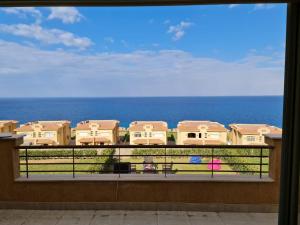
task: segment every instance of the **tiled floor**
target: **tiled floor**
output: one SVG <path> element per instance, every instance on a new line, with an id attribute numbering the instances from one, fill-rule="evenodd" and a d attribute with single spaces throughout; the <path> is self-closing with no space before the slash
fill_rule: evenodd
<path id="1" fill-rule="evenodd" d="M 232 213 L 200 212 L 172 211 L 94 211 L 90 210 L 84 211 L 79 211 L 73 210 L 67 211 L 61 210 L 57 211 L 55 210 L 51 211 L 49 210 L 42 211 L 36 210 L 0 210 L 0 225 L 276 225 L 277 219 L 277 214 L 273 213 Z"/>

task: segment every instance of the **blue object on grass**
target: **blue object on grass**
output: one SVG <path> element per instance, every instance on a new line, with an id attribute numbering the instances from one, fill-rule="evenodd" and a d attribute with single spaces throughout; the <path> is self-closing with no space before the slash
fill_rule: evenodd
<path id="1" fill-rule="evenodd" d="M 190 161 L 191 164 L 199 164 L 203 161 L 202 160 L 201 156 L 191 156 Z"/>

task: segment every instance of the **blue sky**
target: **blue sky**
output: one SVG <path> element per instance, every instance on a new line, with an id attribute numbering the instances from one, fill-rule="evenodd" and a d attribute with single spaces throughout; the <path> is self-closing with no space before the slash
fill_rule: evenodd
<path id="1" fill-rule="evenodd" d="M 97 96 L 101 97 L 112 96 L 203 96 L 236 95 L 282 95 L 284 62 L 285 40 L 286 4 L 254 4 L 248 5 L 183 6 L 171 7 L 120 7 L 90 8 L 86 7 L 24 8 L 0 8 L 0 95 L 4 97 L 36 97 Z"/>

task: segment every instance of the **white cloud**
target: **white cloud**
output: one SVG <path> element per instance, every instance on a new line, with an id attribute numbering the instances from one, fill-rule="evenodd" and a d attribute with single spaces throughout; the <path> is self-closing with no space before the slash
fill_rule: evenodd
<path id="1" fill-rule="evenodd" d="M 74 7 L 50 7 L 50 11 L 51 11 L 50 15 L 48 17 L 49 20 L 58 19 L 62 21 L 63 23 L 68 24 L 72 24 L 80 21 L 83 17 L 78 10 Z"/>
<path id="2" fill-rule="evenodd" d="M 127 53 L 100 53 L 91 55 L 87 54 L 71 53 L 64 51 L 48 51 L 9 42 L 0 41 L 0 96 L 7 96 L 126 96 L 199 96 L 210 95 L 214 96 L 223 95 L 279 95 L 283 93 L 283 58 L 277 58 L 272 55 L 266 56 L 251 54 L 238 61 L 227 62 L 213 58 L 196 57 L 186 52 L 177 50 L 149 51 L 138 51 Z M 15 87 L 12 93 L 10 89 L 11 85 Z"/>
<path id="3" fill-rule="evenodd" d="M 170 26 L 169 27 L 167 32 L 173 35 L 172 39 L 175 41 L 177 41 L 181 39 L 185 34 L 185 30 L 191 26 L 192 24 L 193 23 L 183 21 L 182 20 L 179 24 Z"/>
<path id="4" fill-rule="evenodd" d="M 15 25 L 0 24 L 0 32 L 7 33 L 17 36 L 19 36 L 29 38 L 37 40 L 45 44 L 61 44 L 68 47 L 75 47 L 80 49 L 84 49 L 92 45 L 92 41 L 88 38 L 84 37 L 78 37 L 76 36 L 72 33 L 65 31 L 57 29 L 46 29 L 37 24 L 30 24 L 32 25 L 24 24 L 13 24 Z"/>
<path id="5" fill-rule="evenodd" d="M 231 9 L 234 8 L 238 7 L 240 4 L 231 4 L 227 7 Z"/>
<path id="6" fill-rule="evenodd" d="M 254 9 L 255 10 L 270 9 L 275 7 L 275 5 L 273 4 L 266 4 L 258 3 L 260 4 L 255 4 Z"/>
<path id="7" fill-rule="evenodd" d="M 1 11 L 5 12 L 7 14 L 11 14 L 16 15 L 22 18 L 26 18 L 27 16 L 31 16 L 35 18 L 37 23 L 39 23 L 41 22 L 42 14 L 39 10 L 34 7 L 9 7 L 5 8 L 1 8 Z"/>

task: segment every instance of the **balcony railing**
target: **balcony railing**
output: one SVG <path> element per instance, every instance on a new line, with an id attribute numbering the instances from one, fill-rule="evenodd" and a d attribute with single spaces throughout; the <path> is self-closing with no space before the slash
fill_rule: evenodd
<path id="1" fill-rule="evenodd" d="M 231 175 L 238 176 L 243 175 L 261 178 L 269 176 L 269 157 L 273 147 L 265 145 L 261 146 L 231 145 L 206 145 L 202 146 L 194 145 L 113 145 L 100 146 L 18 146 L 20 162 L 20 175 L 28 178 L 35 175 L 58 174 L 66 174 L 70 175 L 74 178 L 79 175 L 112 174 L 116 175 L 120 178 L 125 174 L 156 174 L 165 177 L 176 174 L 181 175 L 187 174 L 200 175 L 207 175 L 213 178 L 217 175 Z"/>

